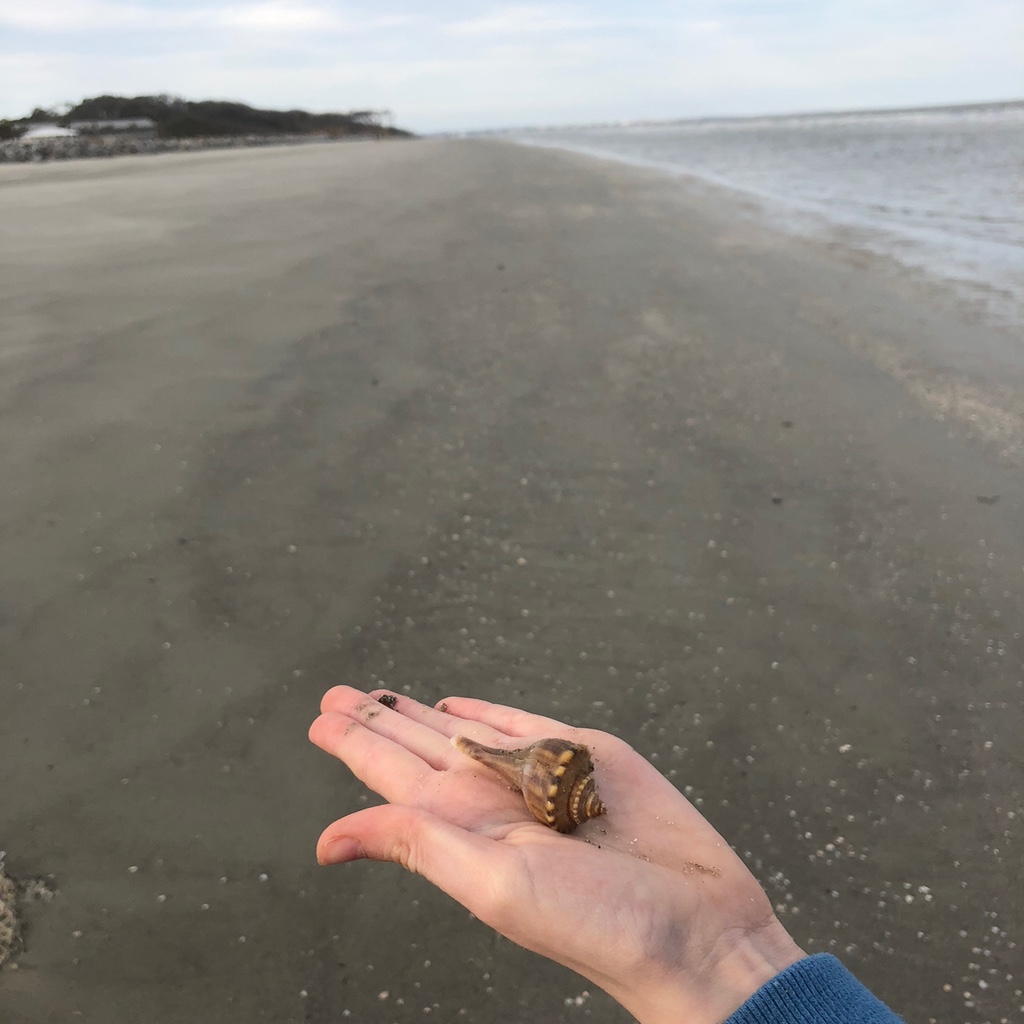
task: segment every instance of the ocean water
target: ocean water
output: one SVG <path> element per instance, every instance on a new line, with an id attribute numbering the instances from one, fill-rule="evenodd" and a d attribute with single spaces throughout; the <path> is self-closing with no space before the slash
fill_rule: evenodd
<path id="1" fill-rule="evenodd" d="M 941 281 L 1000 324 L 1024 325 L 1024 102 L 954 108 L 691 121 L 520 131 L 512 135 L 519 142 L 557 147 L 693 176 L 755 196 L 768 217 L 789 231 L 842 238 L 843 242 L 887 256 Z"/>

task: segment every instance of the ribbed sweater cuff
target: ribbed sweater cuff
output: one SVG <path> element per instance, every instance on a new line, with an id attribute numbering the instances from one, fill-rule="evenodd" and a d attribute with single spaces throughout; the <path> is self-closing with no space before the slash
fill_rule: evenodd
<path id="1" fill-rule="evenodd" d="M 724 1024 L 902 1024 L 901 1020 L 860 983 L 835 957 L 829 954 L 815 954 L 796 963 L 767 983 L 728 1019 Z"/>

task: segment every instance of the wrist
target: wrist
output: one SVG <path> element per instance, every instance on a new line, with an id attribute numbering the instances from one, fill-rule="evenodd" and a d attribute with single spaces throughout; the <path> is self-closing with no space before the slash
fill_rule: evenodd
<path id="1" fill-rule="evenodd" d="M 806 956 L 774 915 L 768 924 L 756 932 L 745 934 L 726 954 L 718 964 L 715 983 L 712 989 L 716 1000 L 712 1015 L 707 1020 L 720 1024 L 726 1020 L 745 1003 L 765 984 Z"/>
<path id="2" fill-rule="evenodd" d="M 643 1024 L 722 1024 L 766 983 L 806 956 L 774 916 L 767 924 L 757 930 L 722 936 L 714 948 L 703 957 L 698 966 L 680 964 L 677 971 L 658 982 L 630 990 L 625 998 L 615 997 Z"/>

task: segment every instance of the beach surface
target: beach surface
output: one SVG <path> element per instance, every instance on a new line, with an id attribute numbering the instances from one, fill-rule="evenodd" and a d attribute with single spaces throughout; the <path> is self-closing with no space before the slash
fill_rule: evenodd
<path id="1" fill-rule="evenodd" d="M 421 879 L 388 864 L 317 868 L 313 843 L 328 822 L 375 799 L 305 737 L 323 690 L 340 681 L 435 701 L 454 692 L 511 704 L 622 735 L 683 789 L 751 865 L 804 949 L 834 952 L 909 1021 L 1011 1021 L 1024 1011 L 1022 850 L 1024 552 L 1020 341 L 946 293 L 872 255 L 770 231 L 751 201 L 645 170 L 497 142 L 455 140 L 209 153 L 0 168 L 0 840 L 6 873 L 42 898 L 21 901 L 24 950 L 0 970 L 0 1017 L 8 1024 L 359 1021 L 627 1021 L 626 1015 L 580 977 L 511 946 Z"/>

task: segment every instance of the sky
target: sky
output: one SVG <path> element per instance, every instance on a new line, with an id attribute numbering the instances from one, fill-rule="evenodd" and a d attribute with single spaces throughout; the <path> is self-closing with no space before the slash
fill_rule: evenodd
<path id="1" fill-rule="evenodd" d="M 397 124 L 418 132 L 459 131 L 516 126 L 914 106 L 1024 98 L 1024 2 L 1013 0 L 600 0 L 589 2 L 488 3 L 465 0 L 342 2 L 319 0 L 0 0 L 0 117 L 23 117 L 37 106 L 47 107 L 101 94 L 132 95 L 168 93 L 191 99 L 233 99 L 264 107 L 314 110 L 392 109 Z"/>

